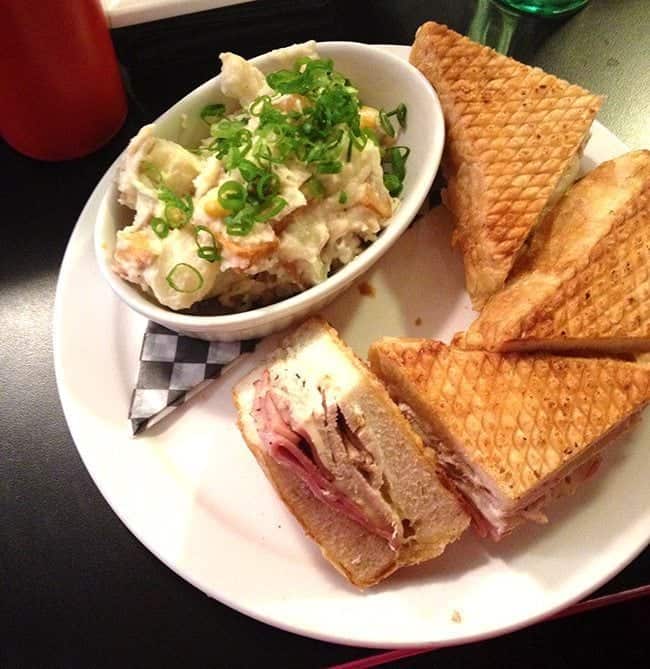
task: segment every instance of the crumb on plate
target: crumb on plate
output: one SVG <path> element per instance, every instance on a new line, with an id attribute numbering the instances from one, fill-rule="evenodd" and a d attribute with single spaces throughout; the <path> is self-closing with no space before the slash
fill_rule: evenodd
<path id="1" fill-rule="evenodd" d="M 358 289 L 361 295 L 369 297 L 374 297 L 376 294 L 374 287 L 369 283 L 364 281 L 358 285 Z"/>

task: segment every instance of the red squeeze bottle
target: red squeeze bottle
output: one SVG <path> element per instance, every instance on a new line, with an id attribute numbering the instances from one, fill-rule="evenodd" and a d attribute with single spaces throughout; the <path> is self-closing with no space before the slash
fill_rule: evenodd
<path id="1" fill-rule="evenodd" d="M 121 128 L 127 113 L 126 98 L 106 18 L 99 0 L 0 0 L 0 133 L 5 141 L 18 151 L 33 158 L 56 161 L 85 156 L 106 143 Z"/>

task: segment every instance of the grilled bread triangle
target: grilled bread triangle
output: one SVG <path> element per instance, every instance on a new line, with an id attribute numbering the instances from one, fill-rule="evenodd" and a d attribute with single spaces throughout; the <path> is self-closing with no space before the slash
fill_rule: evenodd
<path id="1" fill-rule="evenodd" d="M 548 355 L 504 354 L 463 350 L 430 340 L 383 338 L 372 345 L 369 352 L 370 367 L 385 383 L 393 399 L 406 404 L 425 436 L 425 443 L 435 448 L 439 462 L 452 482 L 487 520 L 494 530 L 491 535 L 497 539 L 532 514 L 540 514 L 543 505 L 558 494 L 574 478 L 573 485 L 590 474 L 595 456 L 611 439 L 626 428 L 631 420 L 650 399 L 650 368 L 616 359 L 564 357 Z"/>
<path id="2" fill-rule="evenodd" d="M 599 352 L 627 352 L 650 351 L 650 150 L 632 152 L 601 164 L 571 188 L 558 204 L 546 217 L 532 238 L 529 251 L 520 259 L 514 278 L 504 290 L 490 298 L 480 315 L 467 332 L 455 341 L 463 347 L 504 351 L 541 350 L 589 350 Z"/>
<path id="3" fill-rule="evenodd" d="M 537 68 L 529 67 L 470 40 L 442 25 L 430 22 L 419 27 L 409 60 L 424 73 L 438 93 L 446 120 L 447 143 L 443 167 L 449 184 L 442 197 L 458 221 L 453 242 L 459 246 L 464 258 L 467 288 L 474 306 L 480 309 L 490 295 L 501 289 L 523 244 L 546 210 L 551 207 L 577 175 L 581 150 L 586 142 L 591 124 L 601 104 L 601 99 L 580 87 L 554 77 Z"/>

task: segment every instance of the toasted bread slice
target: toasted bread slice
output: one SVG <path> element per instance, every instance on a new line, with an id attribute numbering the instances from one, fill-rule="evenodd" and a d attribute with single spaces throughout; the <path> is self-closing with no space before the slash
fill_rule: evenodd
<path id="1" fill-rule="evenodd" d="M 445 116 L 447 140 L 443 166 L 448 183 L 443 199 L 457 220 L 454 242 L 463 253 L 467 288 L 475 308 L 481 308 L 489 296 L 501 289 L 525 241 L 545 211 L 553 205 L 577 175 L 581 151 L 586 142 L 591 124 L 601 104 L 601 98 L 580 87 L 554 77 L 537 68 L 529 67 L 478 44 L 439 24 L 430 21 L 419 28 L 411 51 L 410 62 L 420 69 L 437 90 Z"/>
<path id="2" fill-rule="evenodd" d="M 362 588 L 372 586 L 402 566 L 421 562 L 440 555 L 448 543 L 456 540 L 469 524 L 469 518 L 454 495 L 444 488 L 437 477 L 435 455 L 425 451 L 422 443 L 378 380 L 339 338 L 335 330 L 321 319 L 310 319 L 284 339 L 280 347 L 264 364 L 238 383 L 233 393 L 243 437 L 278 494 L 306 532 L 320 547 L 325 557 L 353 584 Z M 283 417 L 276 429 L 283 437 L 287 429 L 303 438 L 294 456 L 271 444 L 270 424 L 261 420 L 260 398 L 265 402 L 269 392 Z M 381 531 L 354 517 L 361 508 Z M 308 468 L 302 471 L 296 463 L 310 448 Z M 316 479 L 323 473 L 326 488 L 320 491 Z M 318 471 L 309 477 L 305 472 L 315 467 Z M 388 524 L 390 537 L 380 529 Z"/>
<path id="3" fill-rule="evenodd" d="M 616 353 L 650 351 L 650 150 L 632 152 L 600 165 L 571 188 L 556 207 L 549 213 L 532 238 L 530 248 L 519 263 L 521 268 L 503 291 L 491 297 L 479 317 L 464 335 L 458 337 L 455 343 L 470 348 L 507 351 L 545 350 L 554 351 L 574 350 Z"/>
<path id="4" fill-rule="evenodd" d="M 436 451 L 441 465 L 450 479 L 482 515 L 492 537 L 498 538 L 527 518 L 544 521 L 541 508 L 551 499 L 592 473 L 596 455 L 616 435 L 622 432 L 650 399 L 650 369 L 634 363 L 604 358 L 583 358 L 546 355 L 505 354 L 461 350 L 436 341 L 384 338 L 373 344 L 369 353 L 371 368 L 386 384 L 392 397 L 408 406 Z"/>

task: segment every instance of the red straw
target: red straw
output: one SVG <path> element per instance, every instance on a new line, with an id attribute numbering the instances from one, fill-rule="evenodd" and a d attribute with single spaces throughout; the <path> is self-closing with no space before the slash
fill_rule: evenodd
<path id="1" fill-rule="evenodd" d="M 545 620 L 558 619 L 601 608 L 650 595 L 650 584 L 640 587 L 580 602 L 569 607 L 551 616 Z M 345 663 L 332 666 L 329 669 L 367 669 L 410 657 L 431 652 L 436 648 L 426 647 L 391 651 L 380 653 Z"/>

